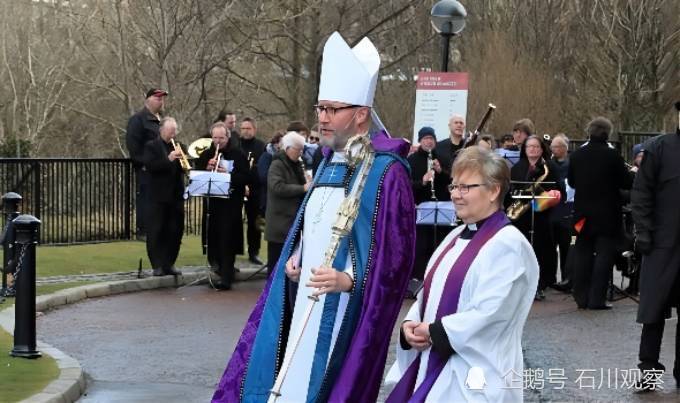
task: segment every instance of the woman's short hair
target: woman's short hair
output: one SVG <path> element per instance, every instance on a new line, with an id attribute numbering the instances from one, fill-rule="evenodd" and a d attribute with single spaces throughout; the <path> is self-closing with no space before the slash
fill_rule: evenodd
<path id="1" fill-rule="evenodd" d="M 504 159 L 494 152 L 483 149 L 479 147 L 470 147 L 462 150 L 457 156 L 453 164 L 452 171 L 452 176 L 456 176 L 466 171 L 478 172 L 482 177 L 485 183 L 499 186 L 500 190 L 498 201 L 499 205 L 502 203 L 504 198 L 510 187 L 510 169 Z"/>
<path id="2" fill-rule="evenodd" d="M 305 144 L 305 137 L 294 131 L 290 131 L 284 135 L 281 140 L 281 149 L 285 151 L 292 146 L 297 146 L 303 148 Z"/>

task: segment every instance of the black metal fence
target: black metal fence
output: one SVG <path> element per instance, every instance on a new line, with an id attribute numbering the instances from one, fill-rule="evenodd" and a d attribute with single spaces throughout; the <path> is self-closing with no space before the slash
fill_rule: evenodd
<path id="1" fill-rule="evenodd" d="M 135 224 L 135 175 L 130 159 L 0 159 L 0 194 L 12 191 L 20 194 L 23 198 L 19 211 L 37 216 L 42 222 L 41 231 L 41 244 L 65 244 L 90 243 L 130 239 L 134 236 Z M 201 221 L 201 201 L 192 197 L 186 204 L 185 233 L 199 234 Z"/>
<path id="2" fill-rule="evenodd" d="M 633 157 L 632 152 L 633 145 L 643 143 L 650 138 L 661 134 L 663 133 L 649 132 L 637 132 L 623 131 L 618 133 L 619 141 L 610 141 L 609 143 L 613 145 L 621 154 L 626 162 L 631 162 Z M 570 143 L 570 152 L 578 148 L 588 140 L 572 140 Z"/>

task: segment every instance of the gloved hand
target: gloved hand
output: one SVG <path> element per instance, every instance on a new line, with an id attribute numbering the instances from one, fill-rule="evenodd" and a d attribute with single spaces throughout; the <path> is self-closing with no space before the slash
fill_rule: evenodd
<path id="1" fill-rule="evenodd" d="M 651 252 L 652 248 L 652 243 L 651 234 L 648 232 L 641 232 L 636 234 L 635 239 L 635 250 L 643 255 L 647 255 Z"/>

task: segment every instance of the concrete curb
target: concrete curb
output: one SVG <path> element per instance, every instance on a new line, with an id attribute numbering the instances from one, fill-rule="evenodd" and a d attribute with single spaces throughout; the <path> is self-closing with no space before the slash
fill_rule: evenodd
<path id="1" fill-rule="evenodd" d="M 176 287 L 196 282 L 206 277 L 207 272 L 186 273 L 181 276 L 166 276 L 105 282 L 96 284 L 90 284 L 58 291 L 52 294 L 36 297 L 36 312 L 45 312 L 60 306 L 74 303 L 85 299 L 161 288 Z M 58 378 L 47 385 L 43 391 L 23 401 L 34 403 L 67 403 L 74 402 L 80 398 L 85 391 L 86 385 L 84 373 L 79 362 L 61 351 L 45 343 L 38 341 L 38 350 L 56 360 L 60 373 Z M 11 335 L 14 331 L 15 310 L 14 306 L 0 311 L 0 326 Z"/>

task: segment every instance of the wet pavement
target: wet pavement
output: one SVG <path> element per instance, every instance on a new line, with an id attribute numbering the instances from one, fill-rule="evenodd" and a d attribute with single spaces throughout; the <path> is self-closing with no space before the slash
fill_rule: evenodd
<path id="1" fill-rule="evenodd" d="M 216 292 L 206 285 L 172 289 L 164 289 L 88 300 L 56 310 L 38 318 L 38 336 L 41 340 L 54 342 L 56 347 L 79 360 L 88 377 L 87 395 L 82 398 L 81 402 L 132 402 L 155 401 L 176 402 L 209 401 L 216 383 L 219 379 L 249 313 L 264 284 L 263 280 L 236 283 L 233 291 Z"/>
<path id="2" fill-rule="evenodd" d="M 173 289 L 165 289 L 89 300 L 56 310 L 38 319 L 38 337 L 79 360 L 89 377 L 87 393 L 81 402 L 204 402 L 209 400 L 250 311 L 264 284 L 263 279 L 236 283 L 232 291 L 217 292 L 204 285 Z M 625 371 L 635 368 L 640 328 L 635 322 L 636 304 L 630 300 L 617 301 L 613 311 L 578 311 L 570 297 L 549 290 L 546 301 L 535 303 L 525 328 L 524 341 L 526 367 L 533 375 L 524 379 L 532 381 L 525 390 L 525 401 L 628 401 L 637 402 L 680 401 L 672 377 L 665 374 L 661 391 L 637 396 L 627 384 L 633 378 Z M 673 345 L 676 319 L 670 319 L 667 325 L 662 358 L 668 368 L 672 367 Z M 394 336 L 387 365 L 394 360 Z M 384 399 L 389 391 L 382 388 L 379 400 Z"/>

